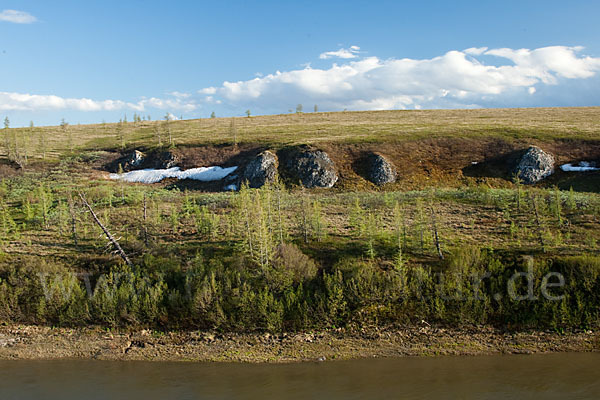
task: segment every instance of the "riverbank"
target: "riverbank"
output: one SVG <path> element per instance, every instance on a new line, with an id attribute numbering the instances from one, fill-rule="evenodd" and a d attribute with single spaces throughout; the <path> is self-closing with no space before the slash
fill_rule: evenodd
<path id="1" fill-rule="evenodd" d="M 109 331 L 98 328 L 85 328 L 73 329 L 18 325 L 0 326 L 0 359 L 77 359 L 227 362 L 276 363 L 381 357 L 456 355 L 526 354 L 558 352 L 587 352 L 600 350 L 600 331 L 585 331 L 562 334 L 550 332 L 507 332 L 487 327 L 477 327 L 462 329 L 435 328 L 424 324 L 420 326 L 396 328 L 364 330 L 360 332 L 332 331 L 276 335 L 266 334 L 222 334 L 210 332 L 197 332 Z"/>

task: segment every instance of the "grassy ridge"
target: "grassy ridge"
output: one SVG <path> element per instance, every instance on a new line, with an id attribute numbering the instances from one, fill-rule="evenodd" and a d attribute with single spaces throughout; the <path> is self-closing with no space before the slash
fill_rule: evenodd
<path id="1" fill-rule="evenodd" d="M 13 130 L 21 137 L 29 136 L 30 151 L 38 156 L 40 136 L 45 136 L 48 157 L 55 158 L 70 152 L 72 148 L 78 150 L 119 149 L 123 143 L 128 148 L 138 147 L 149 148 L 157 146 L 159 134 L 163 144 L 168 142 L 168 129 L 176 145 L 193 146 L 212 144 L 252 143 L 279 147 L 292 144 L 321 143 L 381 143 L 441 137 L 459 137 L 463 138 L 496 137 L 511 139 L 523 139 L 527 138 L 543 140 L 570 139 L 583 139 L 596 140 L 600 134 L 600 129 L 597 122 L 600 112 L 598 107 L 577 108 L 491 109 L 475 110 L 380 111 L 323 113 L 307 113 L 252 117 L 222 118 L 175 121 L 147 121 L 118 124 L 70 125 L 66 130 L 61 127 L 20 128 Z"/>

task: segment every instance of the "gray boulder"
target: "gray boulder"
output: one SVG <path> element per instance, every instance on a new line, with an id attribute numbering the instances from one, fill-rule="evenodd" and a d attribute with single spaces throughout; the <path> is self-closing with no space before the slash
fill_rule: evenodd
<path id="1" fill-rule="evenodd" d="M 368 161 L 368 173 L 367 178 L 373 183 L 379 186 L 389 183 L 395 182 L 397 178 L 397 174 L 395 169 L 393 165 L 383 156 L 379 154 L 372 154 Z"/>
<path id="2" fill-rule="evenodd" d="M 514 172 L 525 184 L 533 184 L 538 182 L 551 175 L 554 171 L 555 160 L 552 155 L 535 146 L 530 146 L 518 162 Z"/>
<path id="3" fill-rule="evenodd" d="M 326 153 L 320 150 L 305 150 L 297 153 L 287 160 L 286 165 L 289 173 L 294 177 L 300 180 L 303 186 L 309 188 L 317 187 L 330 188 L 337 182 L 338 178 L 337 172 L 333 162 Z"/>
<path id="4" fill-rule="evenodd" d="M 261 188 L 266 182 L 273 183 L 277 178 L 278 159 L 276 155 L 269 151 L 264 151 L 251 161 L 246 167 L 241 181 L 247 181 L 250 188 Z"/>
<path id="5" fill-rule="evenodd" d="M 117 173 L 120 165 L 125 173 L 126 172 L 140 168 L 145 159 L 145 155 L 141 152 L 135 149 L 134 151 L 123 156 L 112 163 L 109 169 Z"/>

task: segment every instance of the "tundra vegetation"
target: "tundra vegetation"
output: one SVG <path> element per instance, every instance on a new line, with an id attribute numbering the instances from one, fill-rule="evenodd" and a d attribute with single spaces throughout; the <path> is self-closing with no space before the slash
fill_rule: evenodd
<path id="1" fill-rule="evenodd" d="M 207 145 L 231 145 L 238 153 L 246 150 L 243 142 L 276 149 L 295 144 L 400 145 L 405 141 L 431 143 L 432 138 L 526 140 L 557 145 L 578 139 L 595 145 L 600 133 L 593 120 L 599 109 L 491 110 L 359 113 L 300 113 L 281 116 L 185 121 L 148 121 L 134 115 L 134 121 L 103 125 L 12 128 L 6 121 L 0 187 L 0 321 L 68 326 L 145 327 L 156 329 L 214 329 L 224 331 L 298 331 L 354 326 L 359 327 L 422 322 L 453 326 L 490 325 L 508 328 L 569 330 L 597 328 L 600 314 L 600 196 L 593 191 L 561 187 L 553 182 L 531 186 L 514 179 L 462 178 L 454 181 L 432 175 L 414 174 L 406 190 L 404 180 L 380 188 L 366 183 L 346 185 L 344 179 L 332 189 L 307 190 L 292 182 L 275 181 L 255 190 L 243 185 L 238 192 L 221 192 L 170 182 L 148 185 L 106 180 L 100 169 L 108 152 L 137 148 L 147 151 L 165 146 L 190 151 Z M 583 176 L 585 188 L 595 187 L 596 172 Z M 108 231 L 131 262 L 126 262 L 107 238 Z"/>

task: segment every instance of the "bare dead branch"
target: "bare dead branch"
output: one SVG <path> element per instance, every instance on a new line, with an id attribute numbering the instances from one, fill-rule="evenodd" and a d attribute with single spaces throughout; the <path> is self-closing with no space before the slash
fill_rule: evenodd
<path id="1" fill-rule="evenodd" d="M 78 193 L 83 203 L 88 209 L 97 225 L 102 229 L 107 238 L 114 248 L 116 253 L 124 260 L 126 264 L 131 266 L 132 264 L 128 257 L 117 241 L 104 225 L 100 221 L 90 205 L 87 201 L 82 193 Z"/>

